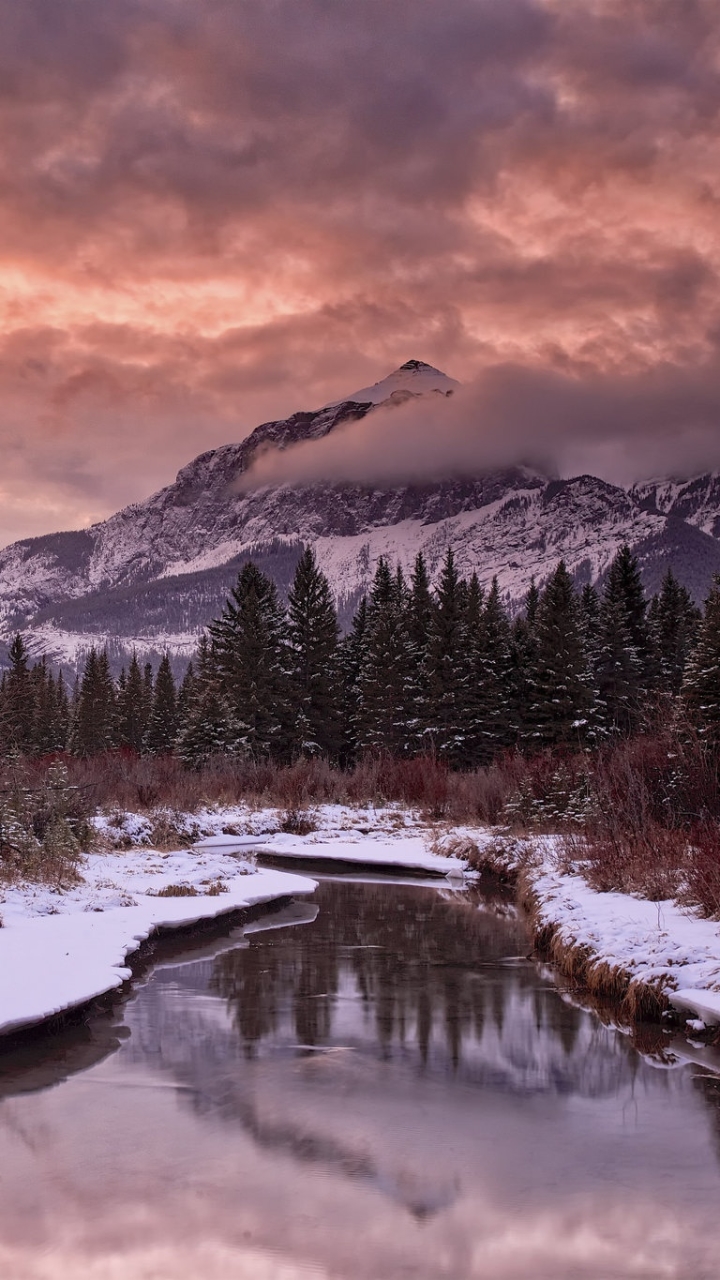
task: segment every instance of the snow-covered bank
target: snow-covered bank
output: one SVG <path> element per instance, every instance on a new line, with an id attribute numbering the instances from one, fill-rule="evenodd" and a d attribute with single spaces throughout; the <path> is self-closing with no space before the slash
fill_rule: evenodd
<path id="1" fill-rule="evenodd" d="M 622 986 L 628 1013 L 653 1013 L 653 995 L 659 1007 L 675 1003 L 674 993 L 680 997 L 678 1008 L 689 1010 L 709 1022 L 720 1020 L 720 926 L 671 901 L 652 902 L 627 894 L 595 891 L 578 875 L 566 875 L 552 868 L 546 860 L 528 874 L 532 898 L 531 913 L 536 933 L 545 934 L 555 959 L 561 961 L 564 952 L 572 966 L 584 968 L 583 980 L 600 991 L 619 991 Z M 708 1012 L 714 998 L 716 1018 Z M 580 958 L 579 948 L 588 954 Z"/>
<path id="2" fill-rule="evenodd" d="M 254 870 L 248 863 L 220 850 L 197 855 L 186 851 L 166 854 L 147 850 L 89 856 L 83 867 L 83 881 L 64 894 L 32 885 L 6 889 L 2 906 L 3 927 L 0 931 L 0 1034 L 6 1034 L 44 1020 L 120 987 L 132 975 L 126 959 L 157 931 L 189 926 L 233 911 L 295 895 L 313 893 L 315 882 L 307 878 L 271 869 Z"/>
<path id="3" fill-rule="evenodd" d="M 487 869 L 519 879 L 523 903 L 528 912 L 536 944 L 565 975 L 599 997 L 617 1001 L 628 1018 L 656 1017 L 670 1006 L 701 1021 L 695 1029 L 720 1023 L 720 924 L 672 900 L 653 901 L 621 892 L 599 892 L 590 887 L 577 865 L 571 874 L 566 870 L 557 839 L 540 837 L 523 842 L 507 841 L 504 859 L 502 839 L 487 846 Z"/>
<path id="4" fill-rule="evenodd" d="M 263 854 L 277 858 L 374 867 L 380 869 L 422 872 L 435 875 L 463 878 L 463 863 L 456 858 L 439 854 L 428 848 L 428 841 L 421 836 L 397 835 L 389 840 L 369 833 L 342 840 L 324 834 L 301 837 L 281 835 L 260 843 L 256 851 L 261 858 Z"/>
<path id="5" fill-rule="evenodd" d="M 240 805 L 216 809 L 204 809 L 196 814 L 169 814 L 155 818 L 155 823 L 165 821 L 195 849 L 203 852 L 225 850 L 247 851 L 280 859 L 312 861 L 341 865 L 357 865 L 401 872 L 419 872 L 431 875 L 461 877 L 465 862 L 435 846 L 436 828 L 421 819 L 417 813 L 394 805 L 375 808 L 325 804 L 313 807 L 301 815 L 311 829 L 304 836 L 281 830 L 287 815 L 276 809 L 255 810 Z M 103 838 L 141 844 L 151 840 L 154 821 L 138 814 L 119 814 L 96 819 L 96 826 Z"/>

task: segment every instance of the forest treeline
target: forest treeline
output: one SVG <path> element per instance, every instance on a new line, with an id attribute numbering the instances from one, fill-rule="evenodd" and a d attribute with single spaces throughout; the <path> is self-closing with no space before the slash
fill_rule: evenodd
<path id="1" fill-rule="evenodd" d="M 90 649 L 82 675 L 71 689 L 45 660 L 32 663 L 21 635 L 15 636 L 0 687 L 0 734 L 3 754 L 39 757 L 65 752 L 83 759 L 118 749 L 149 756 L 174 754 L 187 766 L 200 766 L 218 755 L 289 764 L 301 757 L 320 756 L 344 768 L 371 752 L 402 758 L 431 755 L 456 770 L 484 767 L 512 748 L 529 755 L 541 750 L 597 747 L 680 720 L 712 747 L 720 743 L 720 585 L 714 584 L 702 613 L 668 569 L 659 593 L 647 601 L 635 556 L 623 546 L 609 568 L 601 594 L 588 584 L 578 591 L 562 561 L 541 591 L 532 585 L 521 613 L 512 620 L 504 607 L 496 581 L 484 592 L 475 574 L 468 581 L 458 575 L 452 551 L 448 549 L 434 590 L 421 554 L 409 578 L 381 558 L 368 596 L 361 602 L 348 634 L 341 639 L 332 593 L 309 548 L 301 555 L 285 607 L 273 582 L 251 561 L 244 566 L 220 616 L 210 624 L 179 686 L 166 654 L 155 671 L 135 658 L 114 680 L 106 652 Z"/>

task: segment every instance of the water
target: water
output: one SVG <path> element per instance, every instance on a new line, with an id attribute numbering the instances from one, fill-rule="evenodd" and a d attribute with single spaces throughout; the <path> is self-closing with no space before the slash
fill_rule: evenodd
<path id="1" fill-rule="evenodd" d="M 649 1277 L 716 1278 L 720 1270 L 720 1085 L 699 1067 L 651 1065 L 620 1034 L 562 998 L 547 975 L 526 958 L 528 939 L 509 898 L 498 893 L 454 895 L 446 888 L 322 881 L 315 897 L 226 937 L 165 953 L 121 1010 L 96 1016 L 91 1025 L 0 1059 L 0 1271 L 3 1280 L 472 1280 Z"/>

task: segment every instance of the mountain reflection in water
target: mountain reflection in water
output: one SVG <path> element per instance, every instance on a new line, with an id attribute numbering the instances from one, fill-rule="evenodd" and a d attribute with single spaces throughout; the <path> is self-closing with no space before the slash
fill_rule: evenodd
<path id="1" fill-rule="evenodd" d="M 500 892 L 454 894 L 446 888 L 322 881 L 312 901 L 295 904 L 224 939 L 166 959 L 126 1005 L 122 1039 L 104 1029 L 105 1059 L 58 1087 L 0 1103 L 0 1274 L 20 1280 L 116 1280 L 324 1277 L 333 1280 L 618 1277 L 708 1277 L 718 1275 L 718 1085 L 695 1068 L 659 1069 L 638 1056 L 628 1038 L 562 999 L 552 982 L 526 956 L 529 938 L 508 897 Z"/>

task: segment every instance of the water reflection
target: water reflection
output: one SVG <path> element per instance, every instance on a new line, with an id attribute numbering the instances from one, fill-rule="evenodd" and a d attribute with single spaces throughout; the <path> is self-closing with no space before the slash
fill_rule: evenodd
<path id="1" fill-rule="evenodd" d="M 446 889 L 322 882 L 313 902 L 293 904 L 284 914 L 177 956 L 168 955 L 123 1011 L 126 1037 L 116 1053 L 57 1089 L 0 1103 L 0 1274 L 23 1280 L 167 1280 L 202 1275 L 205 1280 L 286 1280 L 300 1276 L 353 1280 L 613 1277 L 708 1277 L 717 1275 L 719 1086 L 699 1066 L 668 1071 L 648 1066 L 625 1037 L 561 998 L 548 977 L 526 958 L 528 937 L 503 894 L 454 895 Z"/>

